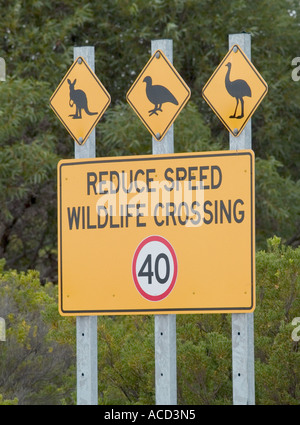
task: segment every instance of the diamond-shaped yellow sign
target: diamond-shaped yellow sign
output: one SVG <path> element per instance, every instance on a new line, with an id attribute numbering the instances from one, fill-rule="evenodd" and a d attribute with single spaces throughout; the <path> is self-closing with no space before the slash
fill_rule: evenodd
<path id="1" fill-rule="evenodd" d="M 268 86 L 261 76 L 242 50 L 238 45 L 234 45 L 229 51 L 212 75 L 202 90 L 203 97 L 228 130 L 234 136 L 239 136 L 256 109 L 268 91 Z"/>
<path id="2" fill-rule="evenodd" d="M 171 63 L 161 51 L 157 50 L 149 60 L 128 92 L 126 97 L 128 102 L 156 140 L 161 141 L 189 99 L 191 94 L 190 90 L 182 78 Z"/>
<path id="3" fill-rule="evenodd" d="M 82 57 L 78 57 L 74 62 L 53 94 L 50 99 L 50 106 L 68 131 L 74 139 L 79 145 L 83 145 L 92 131 L 106 110 L 110 103 L 110 95 L 97 77 Z"/>

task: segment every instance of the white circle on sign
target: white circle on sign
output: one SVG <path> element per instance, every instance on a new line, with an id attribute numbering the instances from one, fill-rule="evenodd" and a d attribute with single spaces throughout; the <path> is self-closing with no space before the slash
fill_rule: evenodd
<path id="1" fill-rule="evenodd" d="M 178 268 L 177 260 L 175 252 L 172 246 L 167 240 L 160 236 L 149 236 L 140 243 L 134 254 L 132 265 L 132 273 L 134 282 L 137 289 L 142 296 L 148 300 L 153 301 L 160 301 L 168 296 L 174 287 L 176 281 Z"/>

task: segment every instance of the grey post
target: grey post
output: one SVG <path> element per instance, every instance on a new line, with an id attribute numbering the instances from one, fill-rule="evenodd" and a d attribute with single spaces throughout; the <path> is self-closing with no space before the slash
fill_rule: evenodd
<path id="1" fill-rule="evenodd" d="M 97 316 L 76 316 L 77 370 L 77 405 L 98 405 L 98 372 L 97 349 Z M 95 135 L 95 128 L 82 146 L 74 142 L 75 159 L 92 158 L 96 156 Z M 74 60 L 79 56 L 83 57 L 91 69 L 94 71 L 94 46 L 86 46 L 84 47 L 74 47 Z"/>
<path id="2" fill-rule="evenodd" d="M 6 328 L 5 319 L 1 317 L 0 318 L 0 341 L 6 341 Z"/>
<path id="3" fill-rule="evenodd" d="M 6 332 L 5 319 L 1 317 L 0 318 L 0 341 L 5 341 L 6 339 Z M 6 80 L 6 76 L 5 61 L 1 56 L 0 59 L 0 81 L 4 81 Z"/>
<path id="4" fill-rule="evenodd" d="M 0 318 L 0 341 L 5 341 L 6 339 L 6 330 L 5 319 L 1 317 Z M 6 81 L 6 74 L 5 61 L 1 56 L 0 58 L 0 81 Z"/>
<path id="5" fill-rule="evenodd" d="M 254 362 L 254 328 L 253 313 L 240 313 L 238 314 L 232 314 L 232 369 L 233 391 L 233 405 L 255 405 L 255 385 Z M 229 150 L 252 149 L 251 120 L 249 120 L 240 136 L 236 137 L 229 135 Z M 251 35 L 246 33 L 234 34 L 229 35 L 229 50 L 233 45 L 238 44 L 251 61 Z"/>
<path id="6" fill-rule="evenodd" d="M 156 405 L 177 405 L 177 378 L 176 355 L 176 314 L 168 314 L 166 315 L 155 315 L 155 379 Z M 152 138 L 152 154 L 174 153 L 174 147 L 173 124 L 163 139 L 159 142 Z M 153 55 L 156 50 L 161 50 L 172 64 L 173 62 L 173 44 L 172 40 L 151 40 L 151 54 Z"/>
<path id="7" fill-rule="evenodd" d="M 6 81 L 6 64 L 4 58 L 0 57 L 0 81 Z"/>

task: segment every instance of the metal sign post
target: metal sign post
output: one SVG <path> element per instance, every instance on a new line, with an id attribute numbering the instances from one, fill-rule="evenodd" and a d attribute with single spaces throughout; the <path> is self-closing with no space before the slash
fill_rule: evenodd
<path id="1" fill-rule="evenodd" d="M 234 313 L 232 316 L 232 365 L 233 395 L 233 404 L 238 405 L 255 405 L 255 389 L 254 366 L 254 336 L 253 313 Z M 243 131 L 239 136 L 235 137 L 229 133 L 229 150 L 252 149 L 251 118 L 246 125 Z M 251 61 L 251 34 L 242 33 L 229 35 L 229 50 L 233 45 L 237 44 L 241 47 Z"/>
<path id="2" fill-rule="evenodd" d="M 77 316 L 76 321 L 77 363 L 77 405 L 98 405 L 98 376 L 97 353 L 97 316 Z M 74 151 L 76 159 L 88 158 L 92 158 L 96 156 L 95 139 L 95 130 L 94 128 L 83 146 L 74 141 Z M 94 46 L 87 46 L 85 47 L 74 47 L 74 60 L 79 56 L 83 57 L 90 67 L 94 72 Z"/>
<path id="3" fill-rule="evenodd" d="M 155 315 L 155 379 L 156 405 L 177 405 L 177 377 L 176 354 L 176 314 L 169 314 L 167 315 Z M 158 141 L 152 136 L 152 154 L 174 153 L 174 141 L 173 124 L 169 129 L 162 141 Z M 151 54 L 153 55 L 156 50 L 161 50 L 172 64 L 173 62 L 173 40 L 151 40 Z"/>
<path id="4" fill-rule="evenodd" d="M 6 341 L 6 330 L 5 319 L 1 317 L 0 318 L 0 341 Z"/>
<path id="5" fill-rule="evenodd" d="M 4 58 L 0 57 L 0 81 L 5 81 L 6 79 L 6 64 Z"/>
<path id="6" fill-rule="evenodd" d="M 1 56 L 0 58 L 0 81 L 6 81 L 6 66 L 5 61 Z M 0 318 L 0 341 L 5 341 L 6 339 L 6 330 L 5 319 L 1 317 Z"/>

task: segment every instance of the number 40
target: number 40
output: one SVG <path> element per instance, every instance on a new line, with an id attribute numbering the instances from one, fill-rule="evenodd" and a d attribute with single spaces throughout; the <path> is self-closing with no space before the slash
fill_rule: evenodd
<path id="1" fill-rule="evenodd" d="M 138 277 L 148 277 L 148 284 L 152 284 L 152 277 L 154 277 L 158 283 L 163 284 L 167 282 L 169 278 L 170 274 L 170 264 L 168 256 L 164 253 L 160 253 L 155 259 L 154 264 L 154 272 L 152 266 L 152 254 L 148 254 L 138 273 Z M 161 261 L 164 261 L 165 265 L 165 274 L 163 277 L 161 271 L 159 266 Z"/>

